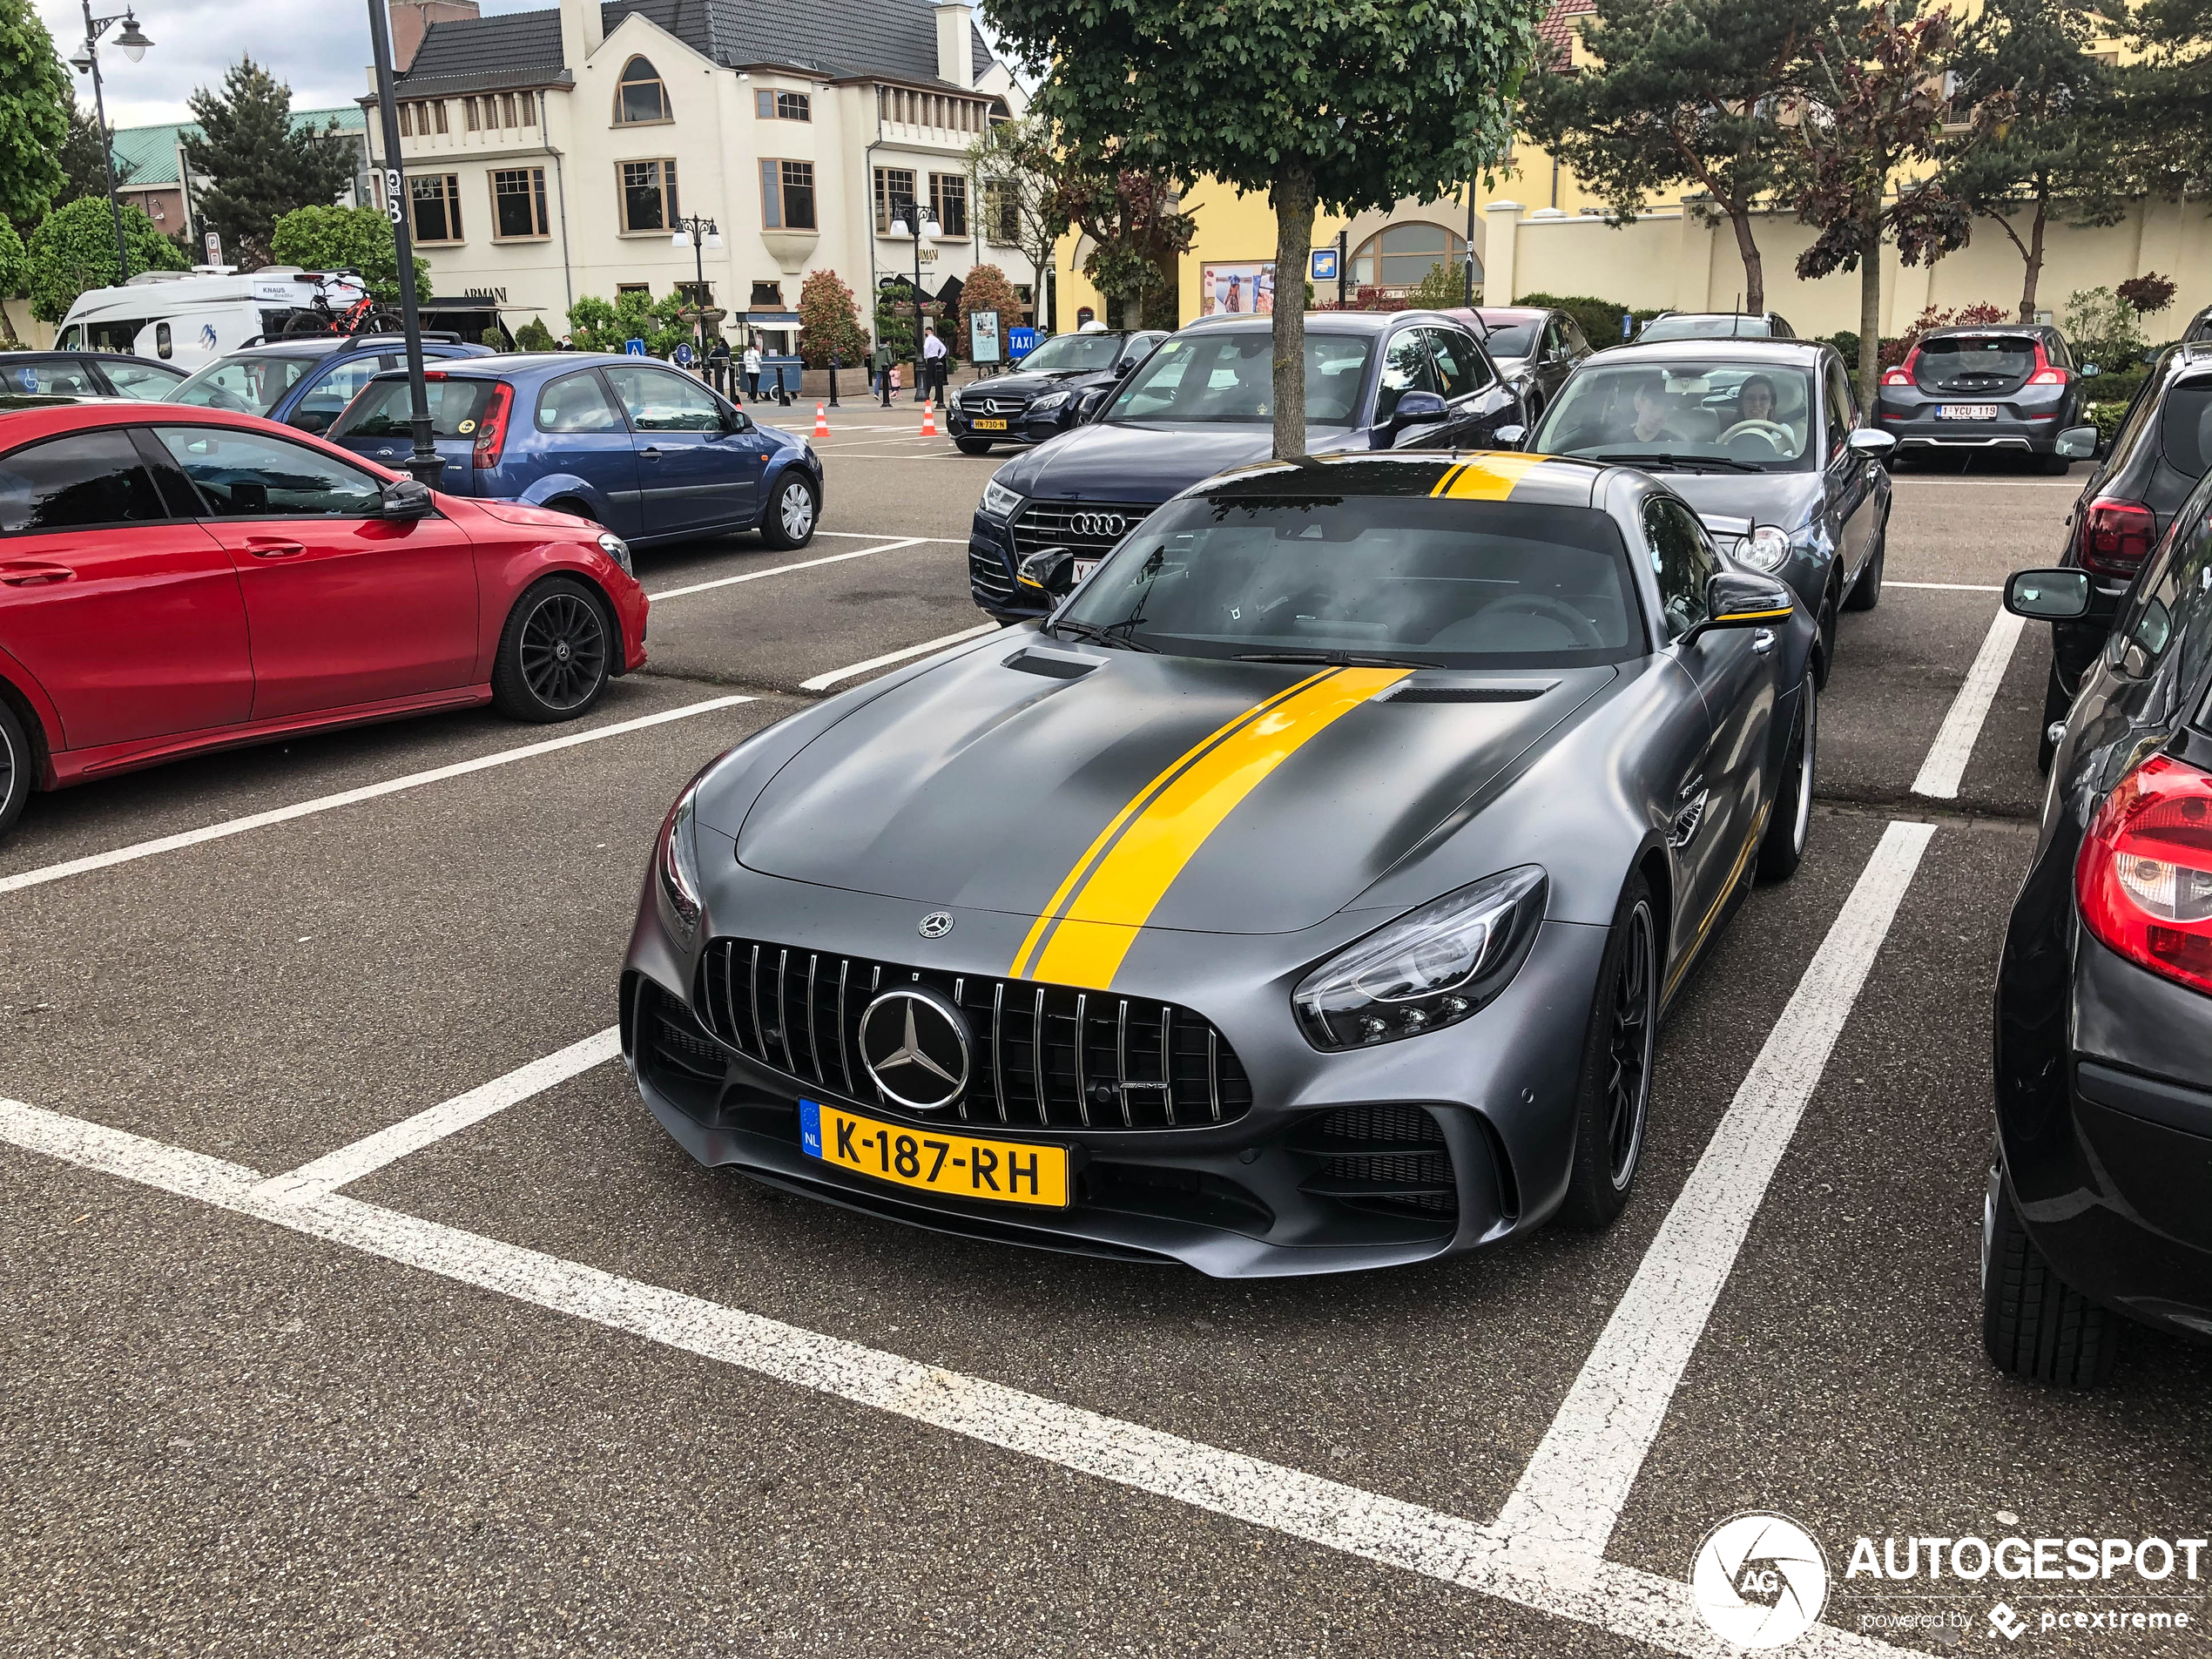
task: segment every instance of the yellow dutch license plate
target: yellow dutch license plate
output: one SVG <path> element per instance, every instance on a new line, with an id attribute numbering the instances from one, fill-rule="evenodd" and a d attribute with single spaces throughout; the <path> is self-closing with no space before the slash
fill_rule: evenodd
<path id="1" fill-rule="evenodd" d="M 1004 419 L 976 419 L 970 422 L 973 428 L 981 431 L 1004 431 L 1008 429 L 1008 421 Z"/>
<path id="2" fill-rule="evenodd" d="M 802 1147 L 808 1156 L 877 1179 L 948 1197 L 1056 1209 L 1068 1206 L 1069 1150 L 1065 1147 L 992 1139 L 882 1122 L 830 1105 L 801 1100 Z"/>

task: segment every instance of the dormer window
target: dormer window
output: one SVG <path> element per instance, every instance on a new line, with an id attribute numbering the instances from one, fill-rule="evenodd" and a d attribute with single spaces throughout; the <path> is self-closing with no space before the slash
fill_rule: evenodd
<path id="1" fill-rule="evenodd" d="M 624 68 L 618 89 L 617 122 L 621 125 L 659 123 L 672 120 L 672 114 L 662 80 L 651 63 L 641 56 L 631 57 Z"/>

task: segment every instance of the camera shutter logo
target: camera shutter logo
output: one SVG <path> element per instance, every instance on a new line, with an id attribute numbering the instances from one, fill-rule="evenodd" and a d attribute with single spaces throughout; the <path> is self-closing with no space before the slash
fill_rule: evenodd
<path id="1" fill-rule="evenodd" d="M 1828 1593 L 1829 1572 L 1822 1548 L 1801 1525 L 1783 1515 L 1755 1512 L 1734 1516 L 1710 1532 L 1696 1552 L 1691 1578 L 1692 1600 L 1709 1627 L 1726 1642 L 1750 1649 L 1777 1649 L 1794 1642 L 1819 1621 Z"/>

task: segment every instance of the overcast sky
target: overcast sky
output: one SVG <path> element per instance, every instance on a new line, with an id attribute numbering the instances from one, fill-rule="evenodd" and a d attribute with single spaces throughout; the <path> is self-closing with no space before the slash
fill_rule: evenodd
<path id="1" fill-rule="evenodd" d="M 219 86 L 227 68 L 248 52 L 292 87 L 295 108 L 330 107 L 352 101 L 368 90 L 366 67 L 372 60 L 366 0 L 127 0 L 135 6 L 142 30 L 154 44 L 139 63 L 132 64 L 112 48 L 113 30 L 100 59 L 109 118 L 118 127 L 188 120 L 186 99 L 199 86 Z M 65 61 L 81 45 L 84 26 L 81 0 L 37 0 L 37 8 Z M 484 14 L 547 9 L 557 0 L 481 0 Z M 84 105 L 92 104 L 90 77 L 72 75 Z M 96 0 L 96 16 L 123 9 L 121 3 Z"/>

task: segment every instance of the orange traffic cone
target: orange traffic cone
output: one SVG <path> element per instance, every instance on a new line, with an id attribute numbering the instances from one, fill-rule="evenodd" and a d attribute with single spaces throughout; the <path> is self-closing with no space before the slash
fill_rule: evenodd
<path id="1" fill-rule="evenodd" d="M 832 435 L 826 416 L 826 405 L 818 401 L 816 416 L 813 434 L 813 437 L 827 437 Z"/>
<path id="2" fill-rule="evenodd" d="M 934 420 L 934 398 L 925 401 L 925 414 L 924 420 L 921 431 L 922 436 L 939 436 Z"/>

